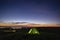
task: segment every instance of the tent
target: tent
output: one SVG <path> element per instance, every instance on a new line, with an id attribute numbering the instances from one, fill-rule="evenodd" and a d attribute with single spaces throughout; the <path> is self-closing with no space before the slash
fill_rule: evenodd
<path id="1" fill-rule="evenodd" d="M 38 30 L 35 28 L 31 28 L 28 33 L 29 34 L 40 34 Z"/>

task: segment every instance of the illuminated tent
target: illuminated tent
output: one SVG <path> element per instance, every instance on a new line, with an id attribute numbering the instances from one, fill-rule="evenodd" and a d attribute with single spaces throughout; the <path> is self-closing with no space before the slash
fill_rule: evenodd
<path id="1" fill-rule="evenodd" d="M 40 34 L 38 30 L 35 28 L 31 28 L 28 33 L 29 34 Z"/>

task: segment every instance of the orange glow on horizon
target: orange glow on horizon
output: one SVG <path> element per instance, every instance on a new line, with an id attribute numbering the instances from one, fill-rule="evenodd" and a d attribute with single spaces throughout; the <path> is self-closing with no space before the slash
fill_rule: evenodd
<path id="1" fill-rule="evenodd" d="M 0 23 L 0 26 L 13 26 L 17 27 L 18 26 L 29 27 L 60 27 L 60 24 L 10 24 L 6 23 L 8 24 L 2 23 Z"/>

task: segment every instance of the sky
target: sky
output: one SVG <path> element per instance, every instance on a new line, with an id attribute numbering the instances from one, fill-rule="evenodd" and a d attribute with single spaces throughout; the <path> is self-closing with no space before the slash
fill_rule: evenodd
<path id="1" fill-rule="evenodd" d="M 56 23 L 59 23 L 60 25 L 60 1 L 58 0 L 0 0 L 0 22 L 25 22 L 38 23 L 54 23 L 52 24 Z"/>

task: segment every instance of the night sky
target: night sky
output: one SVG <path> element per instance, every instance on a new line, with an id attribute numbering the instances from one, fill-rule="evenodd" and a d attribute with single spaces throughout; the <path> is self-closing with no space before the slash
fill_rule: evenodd
<path id="1" fill-rule="evenodd" d="M 59 23 L 60 25 L 60 1 L 58 0 L 0 0 L 0 22 L 10 22 L 8 21 L 13 22 L 26 22 L 39 23 Z"/>

